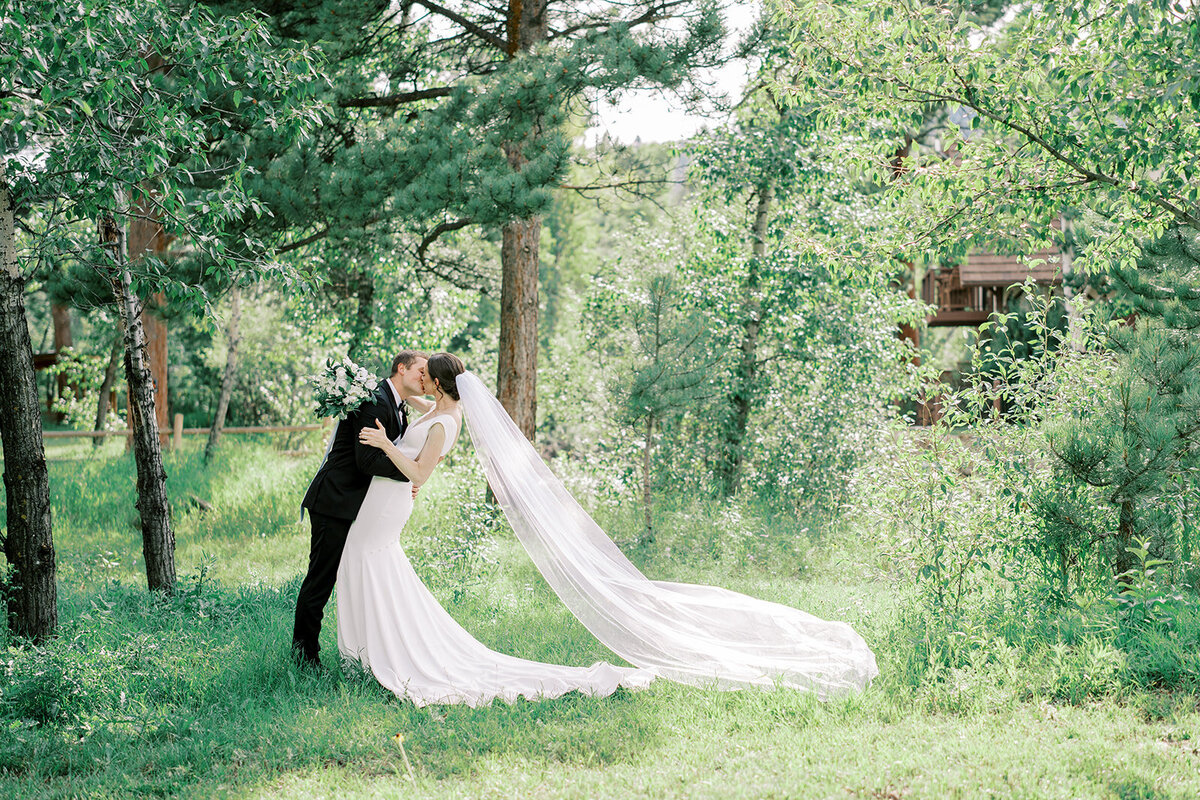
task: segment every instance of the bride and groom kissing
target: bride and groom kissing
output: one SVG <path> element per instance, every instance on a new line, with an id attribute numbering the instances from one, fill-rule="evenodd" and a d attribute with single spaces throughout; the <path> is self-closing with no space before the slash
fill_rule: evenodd
<path id="1" fill-rule="evenodd" d="M 337 424 L 325 458 L 301 503 L 310 514 L 312 535 L 308 569 L 298 596 L 292 649 L 299 662 L 317 666 L 323 610 L 337 584 L 337 639 L 340 655 L 367 668 L 384 687 L 419 706 L 434 703 L 488 704 L 494 699 L 548 699 L 575 690 L 591 695 L 609 695 L 620 687 L 643 688 L 660 678 L 720 688 L 791 687 L 826 696 L 864 688 L 878 672 L 873 654 L 859 635 L 844 623 L 825 621 L 802 611 L 716 587 L 649 580 L 627 559 L 556 478 L 486 386 L 454 355 L 404 350 L 393 360 L 391 376 L 380 382 L 373 396 Z M 461 627 L 437 601 L 413 570 L 399 542 L 419 488 L 453 446 L 464 424 L 464 412 L 475 454 L 512 529 L 553 591 L 598 640 L 634 666 L 624 667 L 601 661 L 586 667 L 539 663 L 490 650 Z M 422 414 L 410 425 L 406 406 Z"/>

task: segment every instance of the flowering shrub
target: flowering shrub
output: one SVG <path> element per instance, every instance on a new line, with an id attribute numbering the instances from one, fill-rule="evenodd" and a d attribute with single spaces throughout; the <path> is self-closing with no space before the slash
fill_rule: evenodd
<path id="1" fill-rule="evenodd" d="M 355 410 L 373 394 L 378 384 L 377 380 L 364 368 L 356 364 L 348 358 L 344 358 L 340 363 L 328 358 L 324 370 L 308 379 L 314 388 L 317 415 L 321 417 L 344 417 Z"/>

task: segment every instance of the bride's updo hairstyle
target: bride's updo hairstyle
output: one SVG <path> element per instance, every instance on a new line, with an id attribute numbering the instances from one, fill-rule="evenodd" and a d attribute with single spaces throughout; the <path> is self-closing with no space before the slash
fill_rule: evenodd
<path id="1" fill-rule="evenodd" d="M 460 400 L 456 382 L 457 376 L 465 371 L 465 366 L 459 357 L 449 353 L 436 353 L 429 357 L 426 366 L 426 375 L 436 380 L 441 391 L 455 401 Z"/>

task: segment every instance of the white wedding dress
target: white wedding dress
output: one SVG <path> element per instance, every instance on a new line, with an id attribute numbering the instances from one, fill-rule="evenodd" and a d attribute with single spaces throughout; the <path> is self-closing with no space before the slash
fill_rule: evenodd
<path id="1" fill-rule="evenodd" d="M 551 698 L 576 690 L 588 695 L 605 696 L 620 687 L 643 688 L 656 676 L 654 670 L 618 667 L 601 661 L 585 668 L 535 662 L 492 651 L 469 634 L 442 607 L 414 571 L 399 542 L 399 536 L 413 510 L 412 484 L 375 476 L 348 535 L 336 579 L 338 647 L 343 657 L 362 663 L 384 687 L 419 706 L 436 703 L 463 703 L 473 706 L 486 705 L 496 697 L 512 703 L 520 696 L 531 700 Z M 444 456 L 455 443 L 459 426 L 450 414 L 431 412 L 410 425 L 396 445 L 406 456 L 416 459 L 436 423 L 445 427 Z"/>

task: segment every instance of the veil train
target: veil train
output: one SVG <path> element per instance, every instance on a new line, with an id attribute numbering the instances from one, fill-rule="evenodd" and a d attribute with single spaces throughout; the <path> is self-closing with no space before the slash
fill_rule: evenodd
<path id="1" fill-rule="evenodd" d="M 514 532 L 549 585 L 567 607 L 597 639 L 636 667 L 653 669 L 662 676 L 679 682 L 733 689 L 750 686 L 785 686 L 812 691 L 822 698 L 864 688 L 878 673 L 875 657 L 862 638 L 846 623 L 825 621 L 800 610 L 716 587 L 649 580 L 631 563 L 557 479 L 479 377 L 467 371 L 457 377 L 458 390 L 477 458 Z"/>

